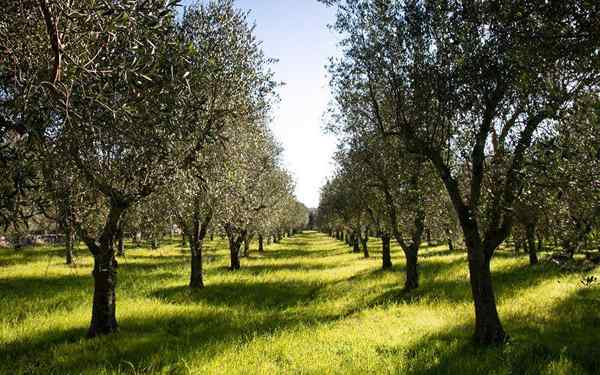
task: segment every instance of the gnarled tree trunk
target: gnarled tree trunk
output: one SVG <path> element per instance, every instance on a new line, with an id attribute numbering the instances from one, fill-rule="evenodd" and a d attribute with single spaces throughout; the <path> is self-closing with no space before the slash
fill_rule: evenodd
<path id="1" fill-rule="evenodd" d="M 360 243 L 359 236 L 357 233 L 353 233 L 351 239 L 352 237 L 352 241 L 353 253 L 360 253 Z"/>
<path id="2" fill-rule="evenodd" d="M 240 249 L 240 243 L 234 240 L 235 239 L 230 239 L 229 241 L 230 255 L 230 267 L 228 268 L 232 271 L 241 269 L 240 263 L 240 259 L 239 255 Z"/>
<path id="3" fill-rule="evenodd" d="M 264 239 L 262 234 L 259 234 L 258 237 L 258 251 L 260 254 L 264 253 Z"/>
<path id="4" fill-rule="evenodd" d="M 118 242 L 117 247 L 117 255 L 120 256 L 125 256 L 124 237 L 124 232 L 122 228 L 122 226 L 119 226 L 117 233 Z"/>
<path id="5" fill-rule="evenodd" d="M 188 233 L 191 253 L 191 270 L 189 287 L 193 289 L 199 289 L 204 288 L 203 275 L 203 243 L 206 236 L 209 225 L 212 218 L 212 212 L 209 212 L 201 222 L 199 209 L 194 214 L 191 228 L 191 232 Z"/>
<path id="6" fill-rule="evenodd" d="M 406 271 L 405 290 L 412 290 L 418 288 L 419 284 L 418 265 L 418 246 L 411 245 L 405 253 L 406 257 Z"/>
<path id="7" fill-rule="evenodd" d="M 449 251 L 453 251 L 454 250 L 454 246 L 451 234 L 451 231 L 448 229 L 446 229 L 447 240 Z"/>
<path id="8" fill-rule="evenodd" d="M 385 271 L 385 269 L 391 269 L 392 267 L 391 252 L 390 244 L 391 240 L 389 233 L 384 232 L 381 234 L 382 246 L 382 267 Z"/>
<path id="9" fill-rule="evenodd" d="M 246 232 L 246 234 L 243 240 L 243 255 L 244 257 L 248 257 L 250 253 L 250 247 L 253 236 Z"/>
<path id="10" fill-rule="evenodd" d="M 92 253 L 94 258 L 94 268 L 92 273 L 94 278 L 94 290 L 92 312 L 92 319 L 88 333 L 88 337 L 93 337 L 110 334 L 116 331 L 118 327 L 116 316 L 116 299 L 117 271 L 118 264 L 116 260 L 113 246 L 113 242 L 118 229 L 120 220 L 128 204 L 124 202 L 115 202 L 113 201 L 104 227 L 98 243 L 93 239 L 84 235 L 84 240 Z"/>
<path id="11" fill-rule="evenodd" d="M 368 234 L 368 230 L 362 238 L 361 236 L 361 242 L 364 258 L 369 258 L 368 243 L 368 238 L 369 240 Z"/>
<path id="12" fill-rule="evenodd" d="M 240 249 L 243 242 L 248 232 L 245 230 L 240 231 L 240 233 L 236 235 L 235 231 L 233 227 L 227 224 L 226 229 L 229 244 L 230 254 L 230 265 L 229 269 L 232 271 L 238 270 L 241 268 L 240 261 Z"/>
<path id="13" fill-rule="evenodd" d="M 66 264 L 70 266 L 73 262 L 74 254 L 74 229 L 72 223 L 66 223 L 64 230 L 65 242 L 65 256 Z"/>
<path id="14" fill-rule="evenodd" d="M 535 224 L 529 224 L 526 226 L 527 244 L 528 251 L 530 263 L 532 265 L 538 264 L 537 247 L 536 248 L 535 237 Z"/>
<path id="15" fill-rule="evenodd" d="M 478 343 L 486 345 L 491 344 L 497 344 L 505 342 L 507 336 L 500 321 L 496 306 L 496 302 L 493 287 L 490 265 L 490 259 L 487 258 L 482 250 L 477 248 L 480 244 L 476 244 L 468 241 L 467 245 L 469 253 L 468 259 L 470 276 L 470 280 L 475 307 L 475 339 Z"/>

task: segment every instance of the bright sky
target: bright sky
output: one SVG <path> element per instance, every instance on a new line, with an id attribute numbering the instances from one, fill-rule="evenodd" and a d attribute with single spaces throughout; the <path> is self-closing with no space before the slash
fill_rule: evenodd
<path id="1" fill-rule="evenodd" d="M 335 147 L 335 138 L 321 134 L 322 116 L 330 99 L 325 66 L 328 62 L 328 58 L 336 55 L 336 37 L 326 26 L 334 22 L 334 11 L 315 0 L 236 0 L 236 4 L 239 8 L 251 10 L 250 17 L 256 21 L 256 32 L 258 39 L 263 41 L 263 49 L 267 56 L 280 60 L 273 68 L 276 81 L 283 81 L 286 85 L 279 90 L 281 101 L 275 110 L 272 127 L 278 140 L 283 144 L 285 165 L 295 177 L 297 198 L 309 207 L 318 207 L 319 189 L 333 169 L 331 160 Z M 193 0 L 185 0 L 182 4 L 189 4 Z"/>

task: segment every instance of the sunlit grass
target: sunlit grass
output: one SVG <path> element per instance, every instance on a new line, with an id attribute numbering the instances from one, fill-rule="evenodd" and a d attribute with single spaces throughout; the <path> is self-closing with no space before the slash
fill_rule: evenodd
<path id="1" fill-rule="evenodd" d="M 343 244 L 316 233 L 307 233 L 267 247 L 266 255 L 243 259 L 242 270 L 233 274 L 226 270 L 228 259 L 225 241 L 211 241 L 206 252 L 206 289 L 195 292 L 187 290 L 189 253 L 174 242 L 158 250 L 128 249 L 128 256 L 119 262 L 118 311 L 120 330 L 117 335 L 93 340 L 84 339 L 91 311 L 91 259 L 83 248 L 78 253 L 76 268 L 64 266 L 61 249 L 39 248 L 18 252 L 0 250 L 0 372 L 8 374 L 33 373 L 192 373 L 196 374 L 305 373 L 321 374 L 386 373 L 478 373 L 516 374 L 529 373 L 568 374 L 600 372 L 600 287 L 583 287 L 580 273 L 562 271 L 546 263 L 531 269 L 526 258 L 501 253 L 492 261 L 500 313 L 512 341 L 502 348 L 480 349 L 471 344 L 473 313 L 465 254 L 461 251 L 448 252 L 444 246 L 423 249 L 421 260 L 421 289 L 406 295 L 402 290 L 404 274 L 401 252 L 393 248 L 395 268 L 388 272 L 380 271 L 379 241 L 371 239 L 372 259 L 363 259 Z"/>

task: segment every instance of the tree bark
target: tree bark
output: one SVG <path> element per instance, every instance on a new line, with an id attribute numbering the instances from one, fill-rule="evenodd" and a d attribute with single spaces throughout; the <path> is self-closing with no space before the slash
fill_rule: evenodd
<path id="1" fill-rule="evenodd" d="M 258 239 L 258 251 L 260 254 L 264 253 L 264 239 L 262 234 L 259 234 Z"/>
<path id="2" fill-rule="evenodd" d="M 523 244 L 520 238 L 515 238 L 514 241 L 514 251 L 515 255 L 518 255 L 523 245 Z"/>
<path id="3" fill-rule="evenodd" d="M 404 288 L 408 291 L 416 289 L 419 285 L 418 264 L 418 247 L 411 245 L 409 249 L 405 252 L 406 258 L 406 267 L 407 265 L 405 285 Z"/>
<path id="4" fill-rule="evenodd" d="M 475 341 L 482 345 L 499 344 L 506 342 L 507 336 L 503 328 L 498 315 L 490 268 L 490 259 L 484 254 L 491 253 L 491 249 L 483 250 L 483 244 L 473 239 L 467 239 L 468 257 L 468 261 L 470 276 L 470 280 L 475 309 Z"/>
<path id="5" fill-rule="evenodd" d="M 118 328 L 116 317 L 116 296 L 117 274 L 117 262 L 113 255 L 102 250 L 104 254 L 100 254 L 94 257 L 94 267 L 93 271 L 94 283 L 94 289 L 91 326 L 88 331 L 88 337 L 94 337 L 109 334 L 115 332 Z"/>
<path id="6" fill-rule="evenodd" d="M 414 220 L 414 226 L 411 235 L 411 242 L 407 243 L 398 229 L 395 211 L 392 211 L 391 219 L 394 224 L 393 229 L 393 233 L 396 240 L 402 249 L 405 255 L 407 268 L 406 271 L 405 290 L 409 291 L 417 288 L 419 284 L 418 279 L 418 254 L 424 229 L 425 213 L 423 207 L 417 208 Z"/>
<path id="7" fill-rule="evenodd" d="M 118 264 L 116 260 L 113 246 L 113 242 L 119 225 L 120 220 L 127 206 L 126 202 L 112 202 L 107 219 L 98 243 L 93 239 L 84 235 L 84 240 L 94 257 L 94 267 L 93 271 L 94 283 L 94 289 L 91 324 L 88 333 L 88 337 L 93 337 L 110 334 L 116 331 L 118 328 L 116 317 L 116 300 L 117 270 Z"/>
<path id="8" fill-rule="evenodd" d="M 74 229 L 72 223 L 66 223 L 64 230 L 65 240 L 65 256 L 66 264 L 69 265 L 73 264 L 74 242 Z"/>
<path id="9" fill-rule="evenodd" d="M 244 257 L 248 257 L 250 253 L 250 245 L 252 240 L 252 236 L 249 235 L 247 231 L 246 230 L 246 235 L 244 236 L 243 243 L 243 255 Z"/>
<path id="10" fill-rule="evenodd" d="M 530 263 L 532 265 L 538 264 L 537 247 L 536 248 L 535 237 L 535 225 L 533 224 L 528 224 L 526 227 L 527 240 L 529 257 Z"/>
<path id="11" fill-rule="evenodd" d="M 189 287 L 192 289 L 200 289 L 204 288 L 203 273 L 203 243 L 207 233 L 212 217 L 212 212 L 210 211 L 205 215 L 202 221 L 200 211 L 197 207 L 196 207 L 192 221 L 191 232 L 189 232 L 189 239 L 191 254 L 191 270 Z M 199 202 L 197 200 L 195 203 L 198 208 Z"/>
<path id="12" fill-rule="evenodd" d="M 355 233 L 354 233 L 351 238 L 352 238 L 351 242 L 352 240 L 353 253 L 360 253 L 360 243 L 359 236 Z"/>
<path id="13" fill-rule="evenodd" d="M 381 236 L 382 244 L 382 259 L 383 263 L 382 267 L 384 270 L 387 269 L 391 269 L 392 267 L 391 253 L 390 244 L 391 241 L 389 233 L 384 232 Z"/>
<path id="14" fill-rule="evenodd" d="M 363 238 L 361 238 L 362 249 L 364 257 L 364 258 L 368 258 L 370 257 L 368 249 L 368 231 Z"/>
<path id="15" fill-rule="evenodd" d="M 228 226 L 226 230 L 229 244 L 230 254 L 230 265 L 229 269 L 232 271 L 238 270 L 241 268 L 240 261 L 240 249 L 243 242 L 247 234 L 246 230 L 242 230 L 237 236 L 234 230 L 231 226 Z"/>
<path id="16" fill-rule="evenodd" d="M 239 256 L 240 246 L 241 245 L 237 244 L 235 240 L 231 240 L 229 241 L 230 253 L 230 268 L 228 268 L 232 271 L 238 270 L 241 269 Z"/>
<path id="17" fill-rule="evenodd" d="M 194 241 L 190 241 L 191 257 L 191 270 L 189 287 L 192 289 L 199 289 L 204 288 L 203 275 L 203 260 L 202 256 L 203 246 L 203 241 L 199 239 L 195 239 Z"/>
<path id="18" fill-rule="evenodd" d="M 118 242 L 117 249 L 117 255 L 120 256 L 125 256 L 124 236 L 124 232 L 121 226 L 119 226 L 117 233 Z"/>
<path id="19" fill-rule="evenodd" d="M 448 229 L 446 229 L 447 242 L 448 244 L 449 251 L 453 251 L 454 250 L 454 246 L 451 234 L 451 231 Z"/>

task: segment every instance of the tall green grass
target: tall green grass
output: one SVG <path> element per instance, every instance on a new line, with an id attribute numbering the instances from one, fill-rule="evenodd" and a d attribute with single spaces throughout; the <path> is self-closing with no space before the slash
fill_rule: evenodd
<path id="1" fill-rule="evenodd" d="M 90 317 L 92 285 L 91 259 L 83 248 L 77 252 L 77 267 L 64 266 L 61 248 L 37 248 L 18 252 L 0 250 L 0 373 L 80 374 L 138 373 L 193 374 L 264 374 L 287 373 L 322 374 L 406 373 L 481 374 L 600 374 L 600 286 L 583 286 L 581 273 L 563 271 L 547 263 L 531 268 L 526 258 L 500 252 L 492 262 L 500 314 L 512 341 L 502 347 L 483 349 L 472 344 L 473 314 L 465 255 L 462 251 L 449 252 L 445 247 L 424 248 L 420 261 L 421 289 L 409 294 L 402 292 L 404 263 L 399 249 L 393 248 L 395 267 L 390 271 L 380 271 L 379 241 L 370 240 L 372 259 L 364 259 L 346 246 L 318 233 L 306 233 L 268 247 L 264 257 L 255 252 L 243 261 L 241 272 L 226 271 L 228 259 L 225 241 L 210 242 L 206 251 L 206 289 L 192 292 L 187 289 L 189 252 L 173 243 L 158 250 L 128 249 L 128 257 L 120 259 L 117 311 L 121 331 L 112 336 L 91 340 L 84 338 Z"/>

